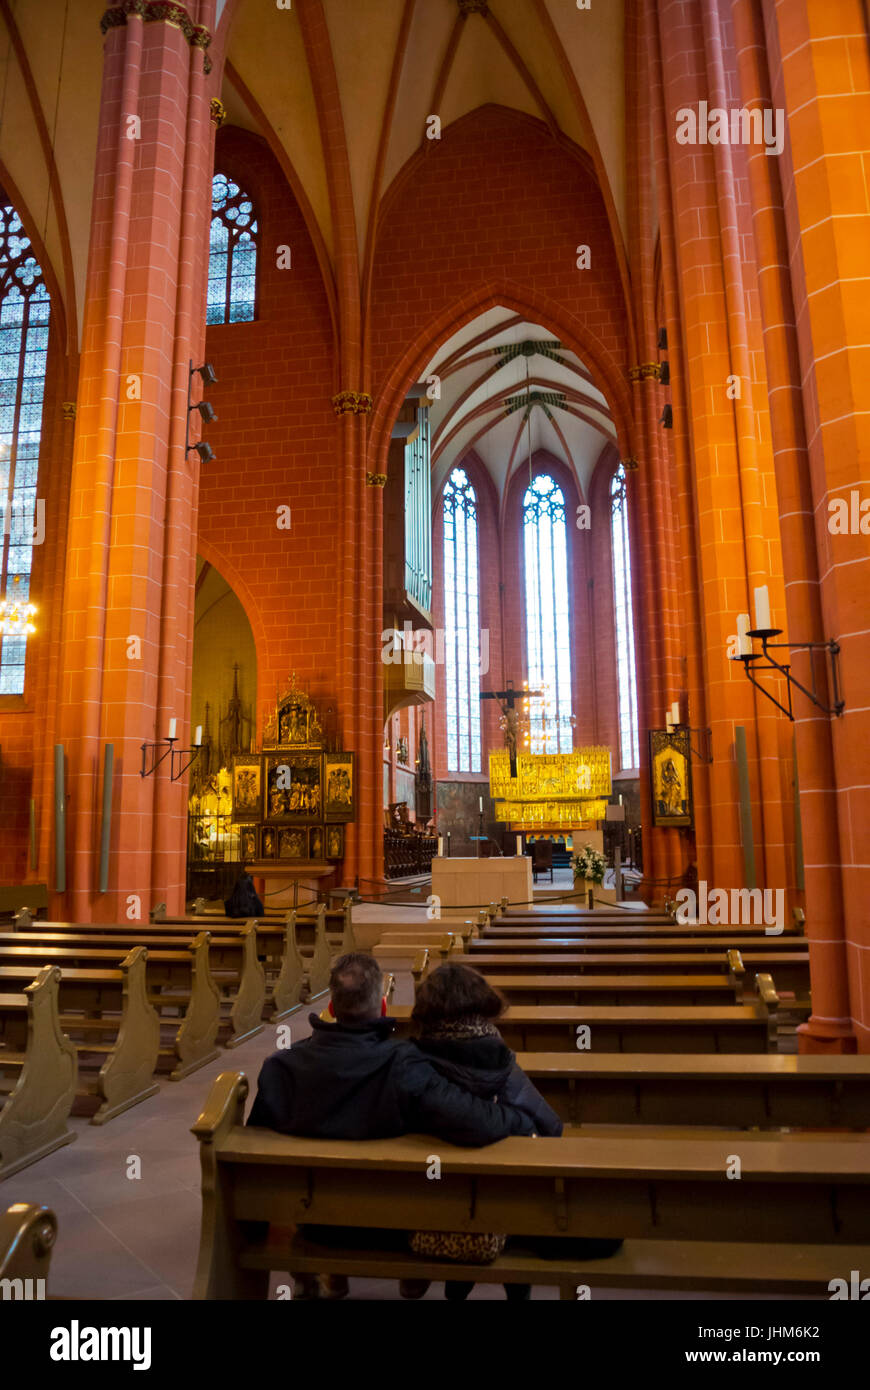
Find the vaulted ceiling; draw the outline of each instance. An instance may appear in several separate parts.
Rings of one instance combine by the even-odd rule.
[[[581,496],[587,495],[592,473],[606,443],[615,441],[615,431],[604,396],[592,384],[589,373],[575,354],[561,345],[547,330],[500,307],[481,315],[448,340],[428,364],[423,379],[431,382],[428,393],[437,395],[430,406],[433,493],[437,493],[453,466],[473,449],[489,471],[500,497],[504,498],[510,478],[542,449],[565,464],[575,476]]]
[[[623,5],[619,0],[599,0],[581,11],[572,0],[491,0],[487,7],[460,0],[320,0],[325,25],[318,49],[319,73],[314,73],[299,14],[306,0],[289,0],[289,9],[267,0],[218,0],[214,47],[218,54],[227,40],[221,95],[231,122],[265,137],[304,196],[327,260],[334,256],[335,230],[329,192],[331,175],[322,141],[324,71],[333,72],[341,111],[341,139],[346,149],[360,264],[370,262],[377,234],[377,211],[390,185],[411,156],[426,144],[427,117],[438,115],[442,129],[480,106],[494,102],[536,116],[590,155],[610,211],[614,236],[619,240],[625,212]],[[80,341],[103,64],[100,24],[107,0],[0,0],[0,169],[10,195],[24,207],[61,300],[72,350]],[[543,436],[554,433],[539,411]]]
[[[427,116],[438,115],[442,129],[479,106],[493,102],[534,115],[590,154],[620,222],[624,224],[624,151],[623,6],[620,0],[603,0],[582,11],[570,0],[491,0],[484,12],[463,14],[456,0],[323,0],[350,167],[359,254],[363,258],[371,213],[405,163],[426,140]],[[327,169],[318,134],[317,107],[301,29],[294,12],[253,0],[239,0],[231,15],[223,98],[232,122],[278,140],[301,181],[327,247],[333,249]]]

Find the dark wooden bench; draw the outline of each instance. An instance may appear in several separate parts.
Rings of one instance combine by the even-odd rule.
[[[472,953],[512,952],[517,954],[546,953],[578,954],[594,952],[608,954],[619,952],[706,952],[721,953],[730,949],[761,954],[804,951],[804,945],[793,938],[764,938],[726,935],[718,937],[702,936],[652,937],[597,936],[585,937],[474,937],[469,941],[468,950]]]
[[[741,1003],[742,983],[723,975],[637,975],[630,973],[619,975],[566,975],[559,976],[516,973],[493,976],[491,981],[512,1005],[582,1005],[586,1003],[612,1006],[652,1004],[657,1005],[712,1006]]]
[[[528,972],[535,975],[599,974],[621,974],[639,972],[645,975],[722,973],[741,983],[759,973],[771,973],[778,992],[791,991],[798,995],[808,995],[810,982],[808,953],[804,952],[743,952],[730,950],[719,952],[677,952],[537,953],[466,953],[452,952],[447,956],[430,954],[429,969],[448,958],[455,963],[467,964],[492,977],[493,983],[498,985],[500,976]]]
[[[57,1220],[53,1211],[47,1207],[26,1203],[16,1203],[0,1213],[0,1298],[31,1301],[45,1299],[51,1257],[57,1235]]]
[[[578,1028],[586,1024],[590,1030],[590,1049],[596,1052],[755,1053],[772,1051],[776,1043],[776,1009],[760,1000],[756,1003],[717,1007],[635,1006],[512,1006],[497,1025],[507,1045],[516,1051],[578,1051]],[[399,1037],[410,1035],[410,1005],[393,1007]]]
[[[870,1129],[870,1058],[854,1056],[779,1055],[689,1056],[644,1054],[552,1053],[518,1053],[517,1061],[566,1124],[707,1125],[828,1128]]]
[[[264,939],[271,935],[281,940],[283,925],[291,919],[295,922],[298,945],[313,948],[318,927],[322,925],[336,954],[354,950],[354,932],[352,920],[352,902],[348,898],[340,909],[328,909],[324,903],[312,908],[283,909],[265,913],[260,917],[251,920],[256,922],[259,935]],[[238,925],[241,919],[228,917],[205,909],[182,916],[173,916],[166,913],[165,904],[161,904],[150,913],[151,926],[205,927],[219,935],[219,929]]]
[[[147,997],[146,974],[147,951],[142,945],[132,948],[114,968],[60,968],[59,990],[59,1025],[72,1043],[79,1059],[75,1106],[76,1112],[91,1114],[91,1124],[103,1124],[157,1092],[159,1088],[154,1080],[160,1042],[160,1019]],[[17,991],[34,982],[34,966],[0,963],[0,990]]]
[[[44,967],[26,988],[0,994],[0,1169],[0,1180],[9,1176],[75,1139],[75,1133],[67,1126],[77,1087],[77,1057],[75,1048],[60,1028],[58,1002],[60,971],[55,967]]]
[[[240,923],[219,937],[212,937],[209,943],[210,969],[221,995],[221,1039],[226,1047],[234,1047],[261,1031],[266,1003],[266,982],[264,968],[258,957],[256,930],[252,923]],[[62,945],[74,936],[77,945],[94,946],[120,942],[141,944],[151,949],[183,950],[194,943],[200,930],[186,930],[180,927],[164,931],[141,930],[134,924],[85,924],[50,922],[27,927],[23,933],[0,934],[0,945],[20,944],[23,940],[39,942],[49,948]]]
[[[564,1299],[576,1299],[578,1286],[805,1292],[828,1298],[828,1280],[867,1266],[870,1255],[870,1143],[843,1144],[828,1138],[792,1143],[770,1138],[743,1146],[740,1181],[729,1179],[733,1136],[698,1139],[512,1138],[482,1149],[457,1148],[423,1135],[363,1142],[311,1140],[242,1127],[247,1086],[244,1074],[226,1072],[219,1077],[193,1130],[201,1145],[203,1217],[194,1299],[266,1299],[270,1271],[342,1273],[381,1278],[442,1278],[558,1285]],[[300,1223],[409,1230],[508,1231],[519,1243],[539,1237],[624,1237],[623,1249],[607,1260],[547,1259],[517,1247],[490,1266],[470,1266],[373,1249],[342,1250],[313,1244],[293,1230]],[[439,1182],[424,1181],[434,1152],[442,1162]]]
[[[786,924],[782,932],[766,934],[763,926],[703,926],[665,922],[654,925],[641,925],[632,920],[628,923],[617,922],[605,924],[593,921],[572,923],[562,922],[540,924],[530,921],[520,924],[505,925],[498,923],[482,928],[477,938],[484,941],[519,939],[543,940],[550,939],[579,939],[627,937],[649,939],[664,937],[671,939],[709,939],[720,942],[732,938],[753,939],[764,945],[770,940],[788,939],[806,941],[802,932],[798,932],[793,924]]]
[[[203,930],[189,945],[174,949],[150,949],[147,956],[146,967],[148,998],[160,1017],[161,1038],[156,1070],[169,1073],[169,1080],[177,1081],[219,1056],[216,1042],[220,1025],[220,994],[210,972],[208,954],[209,934]],[[0,944],[0,965],[30,966],[34,970],[47,961],[57,964],[65,973],[72,969],[117,968],[129,950],[129,941],[100,936],[98,946],[88,944],[73,933],[44,933],[45,939],[38,933],[16,933],[16,946]]]
[[[48,893],[46,884],[32,883],[12,886],[0,886],[0,917],[7,917],[22,913],[24,918],[35,915],[39,911],[48,910]]]

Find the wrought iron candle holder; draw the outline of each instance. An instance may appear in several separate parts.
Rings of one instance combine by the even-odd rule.
[[[166,758],[170,757],[170,775],[173,782],[179,780],[195,761],[201,750],[199,745],[186,749],[175,749],[174,745],[178,740],[173,736],[158,742],[141,744],[142,760],[140,776],[144,778],[152,775]],[[158,757],[156,751],[167,744],[163,753]],[[148,755],[150,751],[152,758],[151,766],[148,766]]]
[[[818,708],[828,715],[840,716],[846,705],[840,694],[839,665],[840,646],[834,640],[809,642],[773,642],[769,639],[780,635],[784,629],[766,628],[756,628],[745,633],[749,638],[760,640],[762,645],[761,652],[742,653],[730,658],[743,663],[746,676],[752,685],[794,722],[792,688],[797,688]],[[812,688],[808,689],[791,674],[791,663],[781,663],[769,653],[774,649],[801,650],[809,651],[820,650],[826,651],[830,657],[831,680],[834,702],[832,706],[826,705],[819,697],[816,681],[815,665],[812,669]],[[784,705],[754,677],[753,671],[774,670],[785,679],[789,706]]]

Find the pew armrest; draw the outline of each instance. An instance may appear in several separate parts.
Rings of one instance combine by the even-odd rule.
[[[772,976],[768,973],[760,973],[755,976],[756,991],[761,1001],[771,1012],[778,1009],[780,1000],[774,984]]]

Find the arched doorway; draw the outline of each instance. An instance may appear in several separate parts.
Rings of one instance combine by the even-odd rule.
[[[242,604],[229,584],[212,564],[197,556],[192,678],[191,725],[202,730],[201,752],[191,768],[189,787],[187,885],[188,898],[221,899],[229,893],[238,872],[238,863],[258,847],[242,844],[244,829],[233,822],[231,776],[233,758],[251,750],[256,741],[257,656],[252,629]]]

